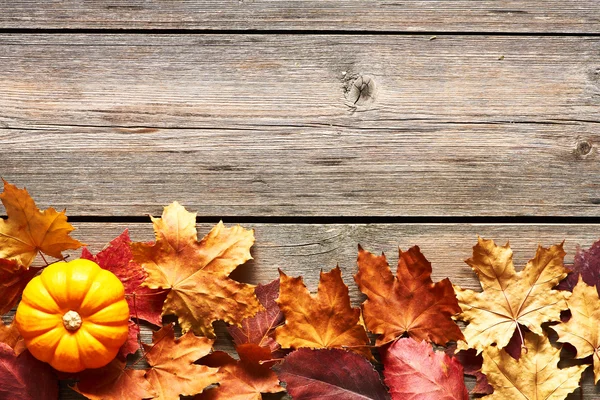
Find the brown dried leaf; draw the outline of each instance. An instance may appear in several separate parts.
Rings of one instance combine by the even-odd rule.
[[[147,370],[125,369],[125,362],[115,359],[105,367],[96,369],[89,369],[84,371],[79,374],[79,382],[72,389],[92,400],[134,400],[155,398],[156,392],[144,376]]]
[[[201,360],[207,366],[219,368],[219,386],[208,390],[194,397],[194,400],[258,400],[262,398],[261,393],[278,393],[286,390],[280,384],[276,374],[266,365],[260,364],[260,361],[272,359],[270,349],[253,344],[244,344],[236,347],[241,360],[237,361],[224,352],[215,352]]]
[[[153,345],[145,345],[147,362],[152,367],[146,372],[146,377],[156,392],[156,398],[163,400],[178,399],[179,395],[190,396],[200,393],[208,386],[218,382],[218,369],[196,364],[194,362],[210,353],[212,349],[213,340],[203,337],[197,337],[190,332],[175,340],[173,325],[168,325],[153,334]]]
[[[451,283],[447,278],[434,284],[431,279],[432,266],[416,245],[405,252],[399,251],[399,260],[396,276],[393,275],[387,262],[385,255],[376,256],[359,246],[358,263],[359,270],[354,278],[360,289],[368,298],[362,305],[366,325],[371,332],[381,335],[376,342],[378,346],[389,342],[406,333],[415,340],[432,342],[444,346],[447,342],[463,339],[462,333],[451,317],[460,311]]]
[[[16,304],[20,298],[24,289],[27,284],[36,274],[39,270],[33,268],[29,269],[13,260],[4,259],[0,259],[0,314],[4,314],[10,311]]]
[[[367,346],[369,342],[364,326],[360,322],[360,309],[351,307],[348,292],[348,288],[343,282],[340,269],[337,267],[327,273],[321,272],[317,295],[313,297],[303,283],[302,277],[294,278],[289,277],[280,270],[280,294],[277,302],[286,319],[285,324],[277,328],[275,332],[276,341],[284,348],[347,348],[370,359],[372,358],[370,350]]]
[[[188,212],[176,202],[165,208],[162,218],[152,218],[156,237],[155,244],[135,243],[131,245],[134,261],[141,264],[148,274],[144,285],[154,289],[170,289],[163,307],[163,315],[176,314],[183,331],[191,330],[197,334],[214,337],[213,321],[222,320],[231,324],[238,324],[245,318],[252,317],[262,308],[255,295],[253,286],[232,280],[228,276],[238,266],[251,258],[250,249],[254,242],[253,230],[246,230],[239,226],[226,229],[221,221],[198,243],[195,223],[196,214]]]

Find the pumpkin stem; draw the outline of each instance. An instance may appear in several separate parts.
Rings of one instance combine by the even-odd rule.
[[[75,331],[79,329],[82,323],[82,321],[81,316],[75,311],[71,310],[69,311],[63,315],[63,324],[66,329],[70,331]]]

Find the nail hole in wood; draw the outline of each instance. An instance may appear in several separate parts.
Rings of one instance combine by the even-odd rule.
[[[365,105],[371,103],[374,99],[375,95],[376,85],[375,80],[371,76],[365,75],[359,75],[350,86],[347,92],[346,97],[349,103],[354,106],[360,106]]]

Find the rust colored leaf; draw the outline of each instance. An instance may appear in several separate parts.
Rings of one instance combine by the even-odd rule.
[[[432,265],[423,255],[417,245],[404,252],[399,249],[399,260],[396,276],[393,275],[384,254],[376,256],[359,246],[358,261],[358,272],[354,278],[360,289],[368,298],[362,305],[365,321],[368,329],[379,336],[376,343],[379,346],[389,342],[406,333],[414,339],[430,341],[442,346],[448,342],[463,339],[463,335],[451,317],[461,311],[452,286],[448,278],[434,284],[431,279]]]
[[[0,314],[4,314],[11,310],[15,306],[28,282],[34,277],[38,270],[36,269],[29,269],[15,261],[6,259],[0,259]]]
[[[319,349],[313,350],[304,348],[294,351],[286,357],[278,373],[280,380],[286,383],[287,390],[294,400],[309,400],[324,399],[347,400],[388,400],[389,396],[377,373],[370,362],[363,357],[357,354],[338,349]]]
[[[0,342],[8,345],[13,349],[17,356],[21,354],[26,348],[25,345],[24,340],[21,336],[13,320],[10,325],[5,325],[0,322]]]
[[[261,393],[278,393],[285,390],[279,383],[277,376],[267,365],[261,365],[260,361],[271,359],[271,353],[269,349],[255,344],[244,344],[236,348],[240,358],[238,362],[224,352],[215,352],[201,360],[206,366],[219,368],[219,386],[208,390],[194,397],[194,400],[260,400],[262,397]]]
[[[364,326],[360,322],[360,309],[351,307],[348,292],[348,288],[343,282],[340,269],[337,267],[327,273],[321,272],[317,295],[313,297],[305,286],[302,277],[292,278],[280,271],[280,294],[277,302],[285,317],[285,324],[277,328],[275,332],[276,341],[284,348],[340,348],[347,347],[353,351],[368,358],[372,358],[370,350],[367,346],[369,342]]]
[[[105,367],[97,369],[88,369],[79,374],[79,382],[72,389],[92,400],[134,400],[155,398],[156,392],[144,376],[147,370],[137,370],[125,368],[125,362],[115,359]]]
[[[153,345],[145,345],[147,362],[151,367],[146,373],[146,377],[156,392],[156,398],[163,400],[178,399],[179,395],[190,396],[200,393],[208,386],[218,382],[218,369],[196,364],[193,363],[211,352],[213,340],[203,337],[197,337],[190,332],[175,340],[173,325],[168,325],[153,334]]]
[[[495,343],[500,349],[505,347],[520,324],[526,327],[532,332],[539,335],[544,334],[541,328],[543,322],[560,321],[560,311],[567,309],[564,292],[551,289],[566,276],[568,271],[563,265],[564,252],[561,244],[552,246],[547,249],[539,246],[535,257],[531,259],[523,270],[516,273],[512,260],[512,251],[508,245],[498,246],[491,240],[479,238],[478,243],[473,249],[473,257],[466,261],[478,275],[483,291],[480,293],[455,287],[460,306],[463,311],[457,318],[468,323],[464,333],[467,341],[459,343],[458,349],[474,348],[479,352]]]
[[[84,245],[68,235],[74,228],[67,222],[67,218],[64,212],[58,212],[53,208],[49,208],[43,212],[38,209],[26,189],[20,189],[3,180],[4,184],[4,191],[0,195],[0,199],[5,207],[8,219],[4,220],[0,219],[0,258],[4,258],[14,260],[26,267],[30,266],[39,251],[56,258],[62,258],[62,251],[76,249]]]
[[[255,344],[262,347],[269,347],[272,353],[279,350],[280,346],[274,339],[274,334],[275,328],[282,324],[285,319],[276,301],[279,294],[279,279],[277,279],[266,285],[259,284],[255,289],[256,296],[265,309],[265,311],[260,311],[253,317],[242,320],[241,327],[236,326],[232,326],[227,329],[232,336],[236,345],[238,346],[249,343]]]
[[[424,341],[418,342],[410,338],[402,338],[382,348],[382,359],[384,367],[385,384],[389,387],[392,400],[469,400],[469,395],[464,383],[463,372],[463,367],[455,358],[451,358],[443,352],[434,352],[430,343]]]
[[[596,287],[587,285],[580,276],[578,283],[573,289],[572,295],[567,300],[568,306],[571,312],[572,316],[568,322],[562,322],[551,327],[558,333],[559,337],[558,342],[569,343],[575,347],[577,351],[577,358],[583,358],[593,355],[593,365],[595,380],[596,384],[600,379],[600,299]]]
[[[132,318],[142,319],[156,325],[162,325],[162,308],[167,294],[167,290],[161,290],[151,289],[142,285],[147,275],[140,265],[132,260],[133,256],[130,247],[131,242],[127,228],[123,233],[113,240],[101,251],[95,256],[86,248],[83,249],[81,258],[88,259],[95,262],[103,268],[113,273],[120,279],[124,286],[127,299]]]
[[[518,361],[497,346],[488,346],[483,349],[483,356],[484,360],[482,370],[491,385],[494,389],[494,393],[482,398],[488,400],[503,400],[507,399],[516,400],[556,400],[565,399],[568,394],[578,388],[582,372],[586,369],[587,365],[577,366],[561,369],[557,367],[560,357],[560,349],[552,347],[547,337],[536,335],[532,333],[526,333],[524,337],[524,345],[527,350],[523,352]]]
[[[36,359],[27,351],[22,352],[18,357],[11,347],[4,343],[0,343],[0,398],[3,400],[58,400],[58,381],[53,369],[47,364]]]
[[[170,289],[165,301],[162,314],[176,314],[184,332],[191,330],[197,334],[214,337],[213,321],[222,320],[231,324],[238,324],[244,319],[254,316],[262,308],[254,293],[254,287],[229,278],[229,274],[238,266],[251,259],[250,248],[254,242],[253,230],[246,230],[239,226],[227,229],[221,221],[198,243],[195,223],[196,214],[188,212],[176,202],[166,207],[161,218],[152,218],[156,237],[155,244],[135,243],[131,245],[134,261],[141,264],[148,274],[144,285],[152,289]]]

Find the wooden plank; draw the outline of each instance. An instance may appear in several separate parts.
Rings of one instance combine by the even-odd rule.
[[[145,0],[122,0],[100,1],[82,3],[74,0],[56,1],[13,0],[0,2],[0,28],[43,28],[142,29],[231,29],[246,30],[250,29],[269,30],[273,29],[292,30],[406,31],[481,32],[544,32],[599,33],[600,12],[594,0],[481,0],[477,1],[461,0],[410,0],[399,2],[384,0],[363,1],[359,0],[303,0],[287,1],[245,0],[221,2],[206,0],[173,1]]]
[[[477,234],[504,244],[509,239],[513,250],[516,269],[521,269],[534,254],[538,244],[548,246],[565,240],[566,262],[572,262],[577,243],[586,249],[599,237],[600,225],[553,225],[426,224],[299,225],[245,224],[246,228],[254,228],[257,240],[253,252],[254,260],[239,268],[242,273],[235,272],[236,279],[253,283],[265,283],[278,277],[277,268],[281,268],[290,276],[303,275],[306,283],[312,291],[316,290],[319,270],[328,270],[339,264],[343,272],[343,277],[349,288],[353,305],[358,306],[362,299],[351,277],[356,271],[357,243],[374,252],[385,251],[392,265],[397,261],[397,245],[404,249],[417,244],[432,263],[434,282],[449,276],[454,284],[480,291],[476,276],[463,261],[471,255],[471,248],[476,242]],[[86,242],[94,253],[98,251],[109,241],[128,227],[133,241],[147,241],[153,239],[151,224],[91,223],[78,223],[74,236]],[[228,352],[233,351],[224,328],[219,325],[217,347]],[[600,390],[594,387],[591,375],[587,375],[583,388],[584,398],[600,394]],[[61,399],[78,399],[64,384]],[[198,226],[199,237],[208,232],[211,226],[204,224]],[[144,329],[144,339],[149,340],[150,330]],[[73,252],[71,258],[77,258],[80,252]],[[579,392],[568,399],[579,399]]]
[[[597,216],[600,205],[598,108],[600,104],[600,39],[593,37],[440,36],[432,42],[428,36],[226,35],[13,35],[0,35],[0,175],[17,185],[27,185],[42,206],[66,207],[71,215],[140,215],[160,212],[160,206],[176,199],[203,215],[306,216],[540,215]]]

